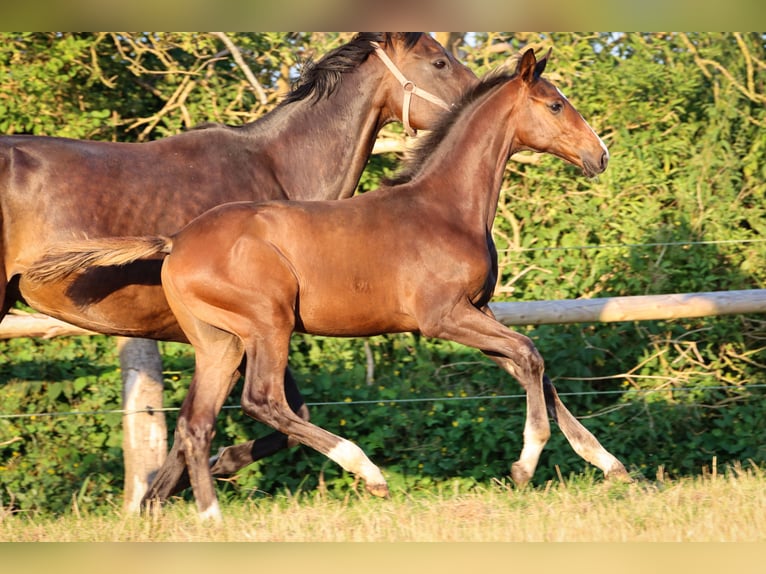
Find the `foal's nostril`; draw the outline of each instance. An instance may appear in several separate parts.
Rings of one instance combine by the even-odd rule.
[[[602,171],[605,170],[608,164],[609,160],[609,155],[607,151],[604,151],[601,156],[600,163],[600,167]]]

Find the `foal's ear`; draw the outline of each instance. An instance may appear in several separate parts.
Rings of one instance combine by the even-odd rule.
[[[536,66],[537,62],[535,57],[534,50],[530,48],[525,51],[518,63],[516,72],[524,82],[531,83],[536,77]]]
[[[545,69],[548,60],[552,52],[552,48],[549,48],[545,55],[541,59],[537,61],[534,71],[534,77],[536,78],[540,77]]]
[[[551,53],[551,48],[540,61],[535,58],[534,50],[530,48],[524,52],[519,62],[517,69],[517,73],[525,82],[530,83],[541,76],[546,66],[549,57]]]

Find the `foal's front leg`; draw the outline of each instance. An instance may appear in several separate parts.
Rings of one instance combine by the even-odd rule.
[[[544,363],[533,343],[525,336],[509,331],[507,336],[508,347],[514,349],[509,355],[503,356],[485,351],[488,357],[519,381],[526,393],[526,414],[522,449],[519,459],[511,465],[511,477],[516,485],[523,486],[532,479],[542,452],[550,437],[550,426],[546,408],[542,382]]]
[[[526,392],[526,419],[523,435],[524,441],[522,451],[518,460],[512,464],[511,474],[515,484],[524,485],[532,478],[542,451],[550,436],[550,426],[547,414],[542,384],[544,365],[543,359],[530,339],[509,329],[496,321],[487,307],[479,310],[466,299],[453,307],[450,313],[435,313],[436,322],[420,326],[424,335],[450,340],[480,350],[518,381]]]
[[[607,478],[623,481],[631,481],[629,474],[622,463],[602,446],[595,436],[582,425],[566,407],[560,399],[556,390],[548,377],[544,376],[543,381],[547,406],[552,418],[556,421],[570,444],[578,455],[604,472]]]
[[[564,406],[549,379],[543,374],[544,363],[531,340],[510,330],[495,320],[489,308],[477,309],[467,303],[455,307],[447,322],[443,321],[433,332],[433,336],[449,339],[481,350],[502,368],[517,379],[527,392],[527,415],[524,432],[524,445],[519,460],[512,465],[512,479],[521,486],[532,478],[542,450],[550,435],[548,413],[557,422],[568,441],[580,456],[603,471],[607,477],[629,480],[627,472],[621,462],[605,449],[598,441]]]

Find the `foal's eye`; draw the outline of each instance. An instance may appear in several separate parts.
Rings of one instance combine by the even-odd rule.
[[[445,60],[441,59],[440,59],[433,62],[433,66],[438,69],[443,69],[447,64]]]
[[[552,113],[557,114],[561,112],[563,108],[563,104],[559,101],[557,101],[550,104],[549,103],[549,108]]]

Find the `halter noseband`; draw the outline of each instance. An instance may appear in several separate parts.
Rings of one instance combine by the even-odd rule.
[[[396,66],[387,54],[377,42],[371,42],[376,54],[391,72],[400,84],[404,92],[404,98],[402,108],[402,120],[406,133],[411,136],[417,136],[417,131],[409,125],[409,111],[412,95],[418,96],[438,106],[449,112],[451,108],[444,100],[416,86],[414,82],[408,80]]]

